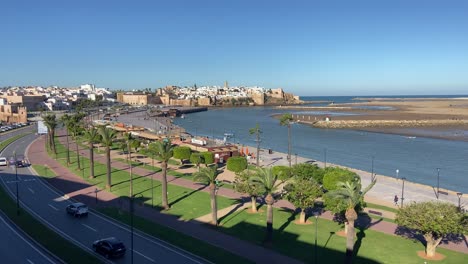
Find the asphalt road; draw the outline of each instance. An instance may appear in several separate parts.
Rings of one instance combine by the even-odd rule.
[[[21,207],[27,210],[40,220],[69,240],[84,249],[92,252],[91,246],[94,241],[101,238],[111,237],[115,237],[121,240],[127,246],[127,254],[122,258],[112,261],[116,263],[131,263],[131,258],[130,245],[131,235],[129,227],[116,222],[96,212],[90,212],[89,217],[76,218],[66,214],[65,210],[66,206],[72,202],[67,197],[63,197],[49,186],[46,182],[42,180],[33,174],[29,167],[17,169],[18,176],[19,192]],[[206,263],[207,261],[148,235],[135,230],[134,237],[133,263]],[[29,135],[8,146],[3,152],[1,156],[11,157],[14,151],[20,155],[24,153],[28,145],[35,139],[36,135]],[[0,183],[7,187],[7,189],[13,198],[16,194],[16,176],[14,168],[4,167],[0,179]]]

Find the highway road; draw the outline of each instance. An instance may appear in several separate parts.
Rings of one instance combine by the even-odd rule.
[[[43,180],[34,175],[29,167],[17,169],[20,199],[21,208],[28,210],[35,217],[45,223],[58,233],[77,245],[86,250],[92,252],[91,246],[94,241],[101,238],[111,237],[115,237],[121,240],[127,246],[127,254],[122,258],[111,261],[115,263],[132,263],[130,251],[130,228],[126,225],[121,224],[96,212],[90,212],[89,217],[76,218],[66,214],[65,207],[72,202],[67,197],[63,197],[53,189]],[[135,230],[134,237],[133,263],[207,263],[207,261],[201,258],[169,244],[141,232]],[[33,133],[19,140],[5,148],[1,156],[11,157],[14,151],[20,155],[24,154],[28,145],[37,137]],[[0,182],[8,191],[13,198],[16,194],[16,185],[15,168],[6,167],[1,173]]]

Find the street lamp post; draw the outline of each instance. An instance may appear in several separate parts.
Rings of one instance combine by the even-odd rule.
[[[317,238],[318,226],[317,222],[318,224],[318,215],[316,212],[315,217],[315,252],[314,256],[315,258],[315,262],[313,263],[317,264],[318,263],[318,259],[317,242]]]
[[[460,212],[461,210],[461,198],[463,195],[463,193],[459,192],[457,192],[458,200],[458,206]]]
[[[399,179],[399,169],[396,169],[396,178]]]
[[[327,165],[327,150],[325,147],[324,152],[324,166],[326,169]]]
[[[371,181],[374,181],[375,180],[374,171],[374,156],[370,157],[372,158],[371,167]]]
[[[297,165],[297,153],[295,153],[295,165]]]
[[[404,177],[402,177],[402,188],[401,203],[401,208],[403,208],[404,196],[404,185],[406,178]]]
[[[439,181],[440,183],[439,179],[440,173],[440,168],[436,168],[437,170],[437,189],[436,198],[439,199]]]
[[[134,237],[133,232],[134,234],[133,227],[133,217],[134,211],[133,213],[134,207],[133,187],[133,181],[132,164],[130,146],[129,140],[127,143],[127,146],[129,154],[129,163],[130,183],[130,215],[131,217],[130,221],[131,231],[131,244],[130,248],[131,254],[131,263],[133,264],[133,245],[134,247],[133,239]]]
[[[17,215],[21,214],[20,213],[19,193],[19,184],[17,168],[17,159],[16,152],[14,152],[14,160],[13,165],[15,169],[16,185],[16,199]]]

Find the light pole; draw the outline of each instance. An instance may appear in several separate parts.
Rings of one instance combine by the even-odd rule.
[[[295,153],[295,165],[297,165],[297,153]]]
[[[324,166],[326,169],[327,165],[327,150],[325,147],[324,152]]]
[[[318,263],[318,259],[317,242],[317,238],[318,226],[317,222],[318,224],[318,213],[316,213],[315,216],[315,252],[314,256],[315,258],[315,262],[313,263],[317,264]]]
[[[459,192],[456,193],[458,197],[458,203],[459,211],[461,211],[461,198],[463,195],[463,193]]]
[[[439,184],[440,180],[439,182],[440,172],[440,168],[436,168],[437,170],[437,189],[436,198],[439,199]]]
[[[401,203],[401,208],[403,208],[404,196],[404,185],[406,178],[404,177],[402,177],[402,182],[403,180],[402,184],[402,188]]]
[[[396,169],[396,178],[399,179],[399,169]]]
[[[371,164],[371,181],[374,181],[375,180],[374,171],[374,156],[372,156],[371,159],[372,159]]]
[[[133,212],[134,208],[133,193],[133,181],[132,164],[130,146],[130,140],[128,140],[127,145],[128,150],[129,154],[129,163],[130,183],[130,213],[131,217],[130,221],[131,231],[131,263],[133,263],[133,236],[134,238],[133,231]]]
[[[16,151],[14,151],[14,158],[13,165],[15,169],[16,185],[16,199],[17,215],[21,214],[20,213],[19,193],[19,183],[17,169],[17,160]]]

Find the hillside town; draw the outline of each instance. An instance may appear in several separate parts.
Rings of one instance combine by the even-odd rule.
[[[136,106],[155,105],[202,107],[215,106],[246,106],[269,105],[297,104],[302,103],[298,96],[284,92],[282,88],[271,89],[255,86],[236,86],[230,87],[226,81],[224,86],[199,86],[195,85],[182,87],[176,86],[168,86],[152,90],[148,88],[144,90],[122,91],[112,91],[108,88],[100,88],[92,84],[85,84],[75,87],[43,86],[17,86],[0,88],[0,123],[27,123],[28,114],[46,111],[69,110],[84,100],[97,102],[101,105],[111,105],[117,103],[127,104]]]

